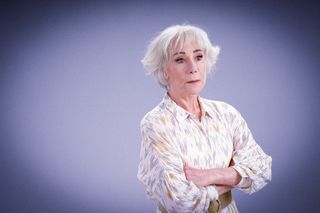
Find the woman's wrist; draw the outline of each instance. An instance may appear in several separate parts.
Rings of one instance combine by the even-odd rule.
[[[217,169],[216,168],[212,168],[208,170],[209,184],[213,184],[216,185],[218,181],[217,175],[218,175]]]
[[[210,184],[221,185],[225,185],[232,186],[236,185],[240,182],[241,178],[241,177],[237,171],[233,168],[231,167],[227,167],[229,168],[213,168],[208,170],[209,174],[208,175]]]

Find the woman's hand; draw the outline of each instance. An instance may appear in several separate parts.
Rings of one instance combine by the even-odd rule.
[[[199,169],[191,167],[186,163],[184,165],[184,169],[185,175],[187,180],[191,181],[196,185],[199,187],[207,186],[213,184],[212,182],[211,184],[212,173],[215,172],[211,169]],[[220,195],[225,193],[229,191],[233,188],[232,186],[224,185],[217,185],[215,186],[219,194]]]
[[[184,165],[184,169],[185,175],[187,180],[191,181],[196,185],[199,187],[207,186],[212,184],[210,178],[210,169],[199,169],[191,167],[185,161]]]
[[[239,174],[232,166],[234,164],[231,160],[230,167],[226,168],[218,168],[204,169],[200,169],[189,166],[187,162],[184,163],[184,172],[187,180],[191,181],[196,185],[199,187],[211,185],[220,185],[233,186],[237,185],[240,181],[241,180],[241,176]]]

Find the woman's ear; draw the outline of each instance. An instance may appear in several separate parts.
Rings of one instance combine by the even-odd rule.
[[[163,75],[166,81],[167,79],[168,81],[168,75],[167,71],[164,71]]]

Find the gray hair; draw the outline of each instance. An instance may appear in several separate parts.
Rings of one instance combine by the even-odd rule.
[[[200,45],[204,52],[207,65],[207,73],[211,72],[211,71],[216,63],[218,55],[220,51],[220,47],[216,46],[213,46],[208,37],[207,33],[203,30],[201,28],[190,25],[176,25],[168,27],[164,30],[157,36],[152,40],[147,49],[147,51],[144,57],[141,61],[144,66],[147,75],[153,74],[159,83],[162,87],[167,88],[168,84],[164,77],[164,73],[169,60],[172,55],[172,51],[178,46],[182,49],[184,44],[192,41],[196,41]]]

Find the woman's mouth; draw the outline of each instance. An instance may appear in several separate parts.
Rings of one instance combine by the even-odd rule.
[[[195,83],[200,82],[200,80],[192,80],[190,81],[186,82],[191,84]]]

